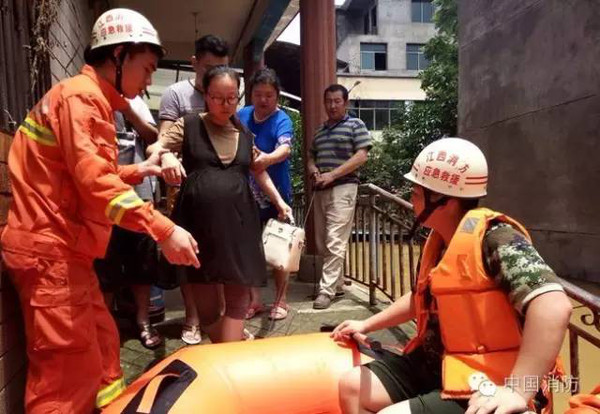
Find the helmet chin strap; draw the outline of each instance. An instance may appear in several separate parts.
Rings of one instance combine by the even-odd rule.
[[[409,238],[413,238],[416,233],[418,229],[430,216],[438,207],[445,205],[448,201],[450,197],[443,196],[436,201],[431,201],[431,195],[434,193],[428,189],[423,187],[424,194],[424,198],[425,206],[422,212],[416,217],[412,227],[409,231],[408,236]]]
[[[112,59],[116,67],[116,73],[115,86],[117,90],[120,94],[123,94],[122,85],[122,66],[128,52],[129,46],[125,44],[117,59],[112,55]]]

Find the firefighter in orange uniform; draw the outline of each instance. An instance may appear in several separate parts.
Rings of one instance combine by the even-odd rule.
[[[100,16],[94,25],[90,45],[86,51],[86,64],[81,73],[54,86],[30,112],[17,131],[9,155],[9,168],[14,198],[1,239],[3,257],[19,296],[24,316],[29,361],[25,401],[27,413],[88,413],[109,403],[125,389],[119,358],[119,333],[104,303],[92,265],[94,259],[104,256],[113,223],[134,231],[147,233],[159,243],[167,259],[174,264],[199,266],[196,242],[187,231],[177,226],[138,197],[130,185],[140,182],[145,176],[160,174],[159,161],[155,156],[140,164],[118,167],[113,111],[125,109],[128,104],[124,98],[134,98],[151,83],[151,76],[164,52],[156,32],[150,22],[137,12],[125,9],[112,9]]]
[[[543,382],[545,375],[552,371],[560,376],[556,361],[571,313],[571,305],[558,279],[533,246],[527,230],[515,220],[501,213],[478,206],[479,199],[487,194],[488,168],[484,154],[474,144],[459,138],[443,138],[424,148],[405,177],[413,184],[412,200],[417,222],[432,230],[423,250],[416,289],[402,297],[385,310],[363,321],[344,321],[331,334],[337,340],[357,332],[366,333],[417,319],[417,335],[400,354],[384,353],[381,359],[354,369],[340,381],[340,400],[344,414],[377,412],[381,414],[458,413],[478,414],[495,413],[521,413],[528,410],[548,410],[550,396]]]

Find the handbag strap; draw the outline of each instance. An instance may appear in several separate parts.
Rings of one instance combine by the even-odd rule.
[[[313,191],[311,197],[309,204],[309,205],[306,211],[302,228],[306,229],[306,225],[310,212],[311,208],[312,208],[315,196],[315,191]]]

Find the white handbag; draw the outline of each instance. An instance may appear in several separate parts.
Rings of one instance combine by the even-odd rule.
[[[295,272],[299,270],[300,259],[304,245],[305,239],[305,229],[273,219],[269,219],[263,231],[262,238],[266,261],[270,265],[276,269],[288,272]]]

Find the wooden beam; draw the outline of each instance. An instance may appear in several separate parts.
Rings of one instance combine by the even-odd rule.
[[[335,82],[336,78],[336,48],[335,25],[335,11],[334,0],[300,0],[301,28],[301,82],[303,137],[302,147],[304,170],[305,196],[305,205],[308,206],[312,193],[312,186],[310,178],[307,173],[307,160],[316,129],[325,121],[326,117],[323,102],[323,93],[326,87]],[[314,215],[310,214],[306,224],[307,254],[315,254]]]

